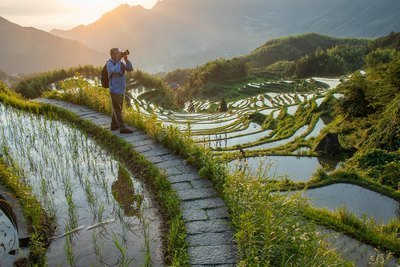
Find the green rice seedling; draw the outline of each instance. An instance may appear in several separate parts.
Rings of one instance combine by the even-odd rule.
[[[68,213],[70,221],[69,226],[72,229],[74,229],[78,227],[78,214],[76,210],[77,208],[73,200],[73,191],[70,180],[68,179],[66,179],[64,183],[64,186],[65,196],[68,206]]]
[[[97,213],[97,217],[99,222],[103,221],[104,217],[103,219],[103,213],[104,215],[105,208],[104,204],[100,204],[99,209]]]
[[[77,259],[74,252],[72,237],[71,235],[67,235],[65,238],[64,249],[65,254],[67,258],[68,265],[72,267],[76,266],[77,263]],[[68,233],[71,229],[68,225],[66,228],[66,233]]]
[[[86,178],[85,181],[84,188],[86,199],[89,204],[92,211],[92,213],[94,213],[96,205],[97,200],[97,196],[95,194],[92,190],[92,186],[89,180],[89,178]]]
[[[124,266],[122,267],[128,266],[126,267],[130,266],[134,259],[130,259],[130,258],[126,256],[127,252],[127,248],[123,244],[122,245],[118,239],[117,234],[116,236],[113,232],[113,241],[115,246],[118,250],[120,253],[120,257],[119,266]]]
[[[92,236],[92,241],[95,254],[98,260],[98,262],[102,263],[106,261],[105,260],[103,253],[102,255],[102,249],[99,243],[98,244],[99,237],[98,233],[95,231],[93,231]]]

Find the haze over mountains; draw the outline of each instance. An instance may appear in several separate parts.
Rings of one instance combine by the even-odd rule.
[[[1,38],[0,47],[0,70],[10,74],[39,72],[57,68],[88,64],[93,64],[98,65],[103,61],[104,55],[96,50],[87,47],[77,41],[64,39],[34,28],[28,27],[22,27],[5,19],[0,16],[0,34]]]
[[[109,48],[117,46],[121,49],[130,48],[137,67],[154,72],[194,66],[219,57],[230,57],[250,52],[271,38],[309,32],[313,32],[344,37],[376,37],[385,35],[392,31],[400,31],[400,21],[397,17],[400,13],[400,1],[396,0],[261,0],[164,0],[159,2],[150,10],[137,6],[122,5],[104,15],[94,23],[86,26],[79,26],[67,31],[55,30],[50,32],[60,37],[79,41],[85,45],[56,38],[49,34],[29,28],[19,28],[15,26],[4,32],[3,27],[4,21],[0,20],[0,32],[7,45],[0,43],[0,69],[9,72],[29,72],[52,68],[61,64],[71,65],[81,63],[100,64],[106,60]],[[17,48],[29,40],[28,35],[41,37],[31,44],[39,48]],[[37,55],[44,49],[54,56],[47,58],[31,55],[27,50],[34,51]],[[24,39],[12,37],[25,35]],[[5,60],[9,66],[3,67]],[[74,55],[73,50],[80,51]],[[21,65],[21,61],[27,62]]]
[[[91,25],[77,27],[69,31],[52,30],[52,33],[65,38],[76,39],[93,48],[104,50],[114,46],[131,48],[134,52],[139,66],[156,71],[157,67],[166,70],[197,65],[218,57],[239,55],[251,51],[269,39],[275,37],[308,32],[316,32],[335,36],[352,37],[376,37],[384,35],[392,31],[400,31],[400,22],[397,18],[400,13],[400,1],[394,0],[271,0],[164,0],[156,4],[152,10],[124,5],[107,14]]]

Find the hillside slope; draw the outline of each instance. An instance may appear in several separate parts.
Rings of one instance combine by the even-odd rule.
[[[99,64],[104,61],[107,55],[85,46],[77,41],[62,39],[46,32],[29,27],[22,27],[5,19],[0,16],[0,36],[2,36],[2,40],[0,43],[0,69],[10,74],[19,73],[29,73],[43,71],[56,68],[88,64]]]

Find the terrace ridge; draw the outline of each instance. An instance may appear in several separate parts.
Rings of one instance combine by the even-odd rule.
[[[143,131],[134,127],[130,127],[134,130],[133,134],[124,135],[116,131],[113,134],[131,144],[134,150],[142,155],[159,169],[164,172],[181,202],[181,209],[186,226],[189,258],[190,265],[195,266],[235,266],[237,262],[237,247],[234,241],[234,232],[231,226],[231,221],[225,203],[214,188],[210,180],[200,177],[196,168],[188,163],[182,158],[174,154],[165,147],[155,141]],[[93,110],[87,107],[59,100],[41,98],[34,101],[66,109],[83,119],[89,121],[98,126],[109,130],[111,117],[107,115]]]

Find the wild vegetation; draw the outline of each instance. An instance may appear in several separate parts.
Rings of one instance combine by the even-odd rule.
[[[348,166],[357,170],[376,181],[395,189],[399,188],[400,177],[399,173],[400,167],[398,152],[400,148],[399,122],[400,108],[399,104],[400,98],[400,82],[399,78],[400,72],[400,55],[397,50],[377,49],[366,56],[368,67],[366,75],[356,74],[342,84],[338,90],[345,96],[336,102],[335,116],[338,118],[331,130],[338,134],[344,146],[357,151],[354,157],[348,162]]]

